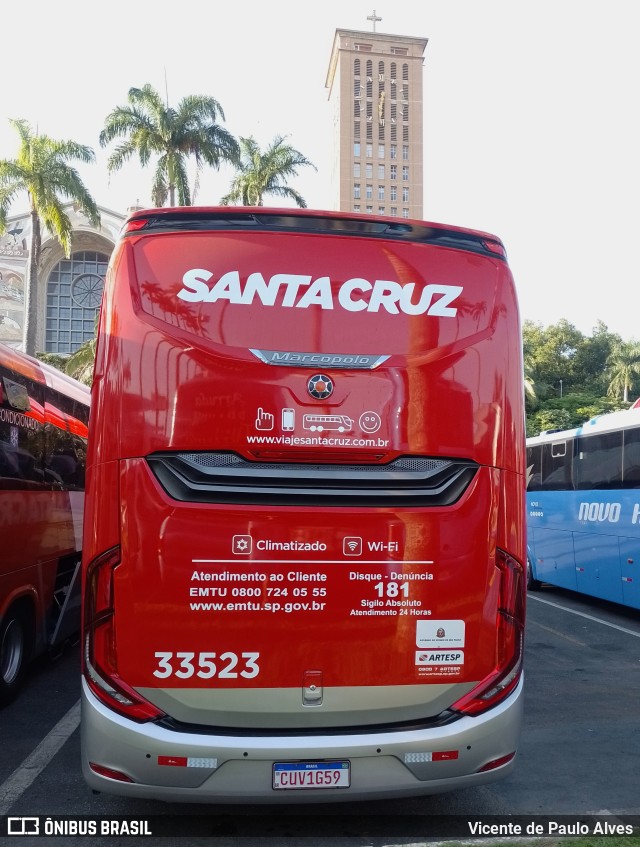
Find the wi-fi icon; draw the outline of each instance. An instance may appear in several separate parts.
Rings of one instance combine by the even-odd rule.
[[[362,554],[362,537],[345,537],[343,541],[343,554],[356,556]]]

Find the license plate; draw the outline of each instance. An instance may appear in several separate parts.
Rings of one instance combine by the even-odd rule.
[[[345,788],[350,786],[350,761],[345,761],[317,762],[278,762],[273,764],[273,789],[293,790],[298,789],[314,789]]]

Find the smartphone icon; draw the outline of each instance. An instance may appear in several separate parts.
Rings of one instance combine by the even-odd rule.
[[[293,431],[295,426],[295,410],[291,408],[286,408],[282,410],[281,422],[283,431]]]

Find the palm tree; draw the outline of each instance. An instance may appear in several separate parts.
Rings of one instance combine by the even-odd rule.
[[[43,226],[57,238],[67,258],[70,256],[72,227],[70,219],[64,210],[64,203],[72,201],[80,208],[94,226],[99,226],[100,216],[97,207],[75,168],[68,161],[94,162],[95,157],[92,149],[72,141],[59,141],[33,131],[25,120],[9,120],[20,136],[20,146],[16,160],[0,160],[0,233],[6,229],[8,212],[16,196],[23,191],[27,193],[30,207],[31,225],[25,304],[25,349],[28,354],[35,355],[38,281]]]
[[[288,178],[297,175],[299,167],[305,166],[316,167],[302,153],[285,143],[286,137],[277,136],[263,154],[255,139],[251,137],[239,139],[241,155],[236,176],[232,182],[230,191],[220,201],[222,205],[262,206],[264,195],[269,194],[293,200],[301,208],[306,208],[306,203],[301,195],[285,183]]]
[[[93,377],[96,348],[96,336],[83,343],[66,361],[63,370],[70,376],[86,385],[91,386]],[[96,313],[96,332],[97,330],[97,320],[99,313]]]
[[[607,361],[609,379],[608,396],[619,398],[621,394],[624,404],[629,403],[629,392],[633,386],[634,378],[640,375],[640,343],[632,341],[630,342],[622,342],[614,347]]]
[[[532,405],[537,404],[538,399],[536,391],[536,385],[533,371],[533,367],[531,363],[525,359],[524,366],[524,385],[525,397],[528,398]]]
[[[194,95],[183,98],[175,109],[164,103],[156,90],[148,84],[141,88],[130,88],[128,94],[129,105],[116,107],[107,117],[104,128],[98,138],[103,148],[116,138],[124,138],[108,159],[108,171],[117,171],[132,155],[137,154],[143,167],[147,166],[152,156],[158,156],[152,189],[152,202],[157,206],[163,206],[168,198],[169,204],[174,207],[177,193],[179,206],[190,206],[192,201],[187,172],[187,160],[191,155],[195,160],[198,174],[204,163],[218,169],[223,161],[236,163],[239,155],[238,143],[231,134],[217,123],[218,116],[224,120],[224,114],[219,102],[212,97]]]

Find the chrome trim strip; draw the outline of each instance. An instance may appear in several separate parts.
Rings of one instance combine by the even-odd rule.
[[[371,370],[375,369],[391,357],[387,355],[315,353],[300,351],[286,351],[264,350],[249,348],[249,351],[261,361],[267,364],[287,367],[322,368]]]

